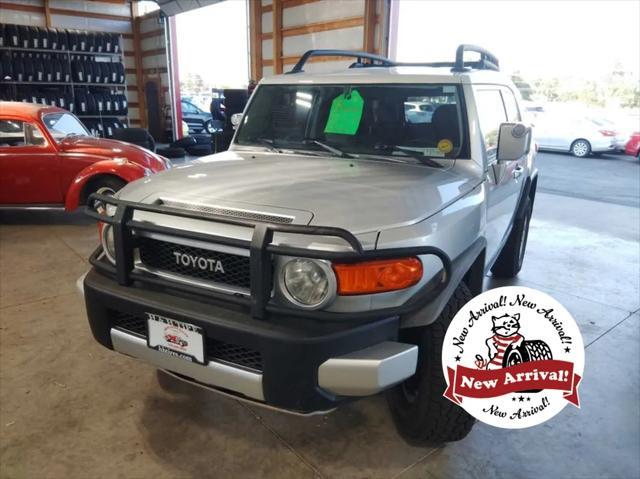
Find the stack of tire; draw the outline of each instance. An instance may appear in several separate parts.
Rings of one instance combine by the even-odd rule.
[[[21,49],[64,50],[83,52],[108,53],[120,53],[120,34],[80,31],[80,30],[34,27],[22,25],[0,24],[0,47]]]
[[[121,52],[121,36],[117,34],[64,29],[33,27],[21,25],[0,24],[0,99],[36,103],[64,108],[79,116],[95,136],[111,137],[115,128],[127,128],[120,118],[128,115],[128,105],[124,91],[110,88],[111,84],[125,84],[125,69],[123,63],[106,54],[117,54]],[[8,83],[2,87],[2,82]]]
[[[213,149],[211,136],[207,134],[194,134],[180,139],[170,144],[170,148],[178,148],[183,150],[188,154],[194,156],[205,156],[213,153]]]
[[[126,124],[117,118],[93,119],[83,119],[83,123],[93,136],[108,138],[113,138],[115,129],[124,129],[128,128]]]

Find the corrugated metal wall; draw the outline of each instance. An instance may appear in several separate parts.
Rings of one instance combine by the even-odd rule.
[[[252,56],[252,78],[258,80],[263,77],[288,71],[303,53],[310,49],[335,49],[358,50],[386,55],[388,42],[387,38],[389,9],[390,0],[250,0],[250,13]],[[305,71],[330,71],[348,66],[353,61],[332,57],[311,58],[310,63],[305,67]]]
[[[5,0],[0,2],[0,23],[19,24],[32,26],[79,29],[83,30],[118,33],[123,34],[123,48],[127,73],[127,94],[129,106],[129,119],[132,126],[140,125],[139,102],[134,60],[133,27],[131,6],[130,2],[113,0],[105,1],[59,0]]]

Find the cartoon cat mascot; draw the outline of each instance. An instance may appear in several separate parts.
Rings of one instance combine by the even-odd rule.
[[[486,340],[486,344],[488,348],[488,359],[484,359],[481,355],[476,355],[476,366],[480,369],[498,369],[502,368],[502,363],[506,349],[511,345],[518,348],[526,338],[519,334],[520,324],[519,322],[520,316],[519,312],[511,315],[507,314],[499,317],[492,316],[492,321],[493,325],[492,329],[493,335]]]

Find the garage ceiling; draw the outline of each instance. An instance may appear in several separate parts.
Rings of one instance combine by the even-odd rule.
[[[174,15],[218,3],[223,0],[156,0],[162,11],[168,16]]]

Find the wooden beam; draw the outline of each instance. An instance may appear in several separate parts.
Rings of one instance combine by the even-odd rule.
[[[76,10],[63,9],[59,8],[50,8],[51,14],[63,15],[68,16],[78,17],[93,18],[107,20],[121,21],[126,22],[131,22],[132,17],[120,15],[107,14],[84,11]]]
[[[376,15],[376,6],[377,0],[365,0],[364,27],[363,50],[366,52],[374,52],[375,46]]]
[[[251,52],[251,78],[257,82],[262,78],[262,56],[262,42],[263,38],[262,29],[262,12],[260,0],[254,0],[250,2],[250,10]]]
[[[147,56],[162,55],[166,55],[166,50],[165,46],[160,48],[153,49],[147,50],[143,50],[141,51],[142,55]]]
[[[337,56],[319,56],[317,57],[310,57],[307,61],[307,63],[334,62],[335,61],[349,61],[349,57]],[[282,58],[283,64],[288,65],[292,64],[296,64],[300,58],[301,55],[295,55],[293,56],[287,56]]]
[[[303,26],[286,28],[282,30],[282,37],[287,37],[332,30],[355,27],[364,25],[365,21],[364,17],[353,17],[340,20],[327,22],[311,23]]]
[[[268,40],[273,39],[273,33],[271,32],[267,32],[269,33],[262,33],[261,35],[261,39],[264,40]]]
[[[140,18],[133,18],[134,8],[134,4],[132,1],[130,9],[133,20],[132,24],[133,36],[133,53],[135,65],[136,87],[138,93],[139,111],[139,115],[142,120],[141,124],[145,127],[147,126],[147,121],[146,102],[144,89],[142,65],[141,43],[140,32]]]
[[[143,68],[142,70],[145,75],[159,75],[163,73],[168,73],[168,71],[167,67],[162,66],[164,67],[153,67]]]
[[[39,6],[26,5],[3,2],[0,1],[0,10],[3,9],[16,11],[20,11],[32,13],[37,13],[44,14],[44,8]]]
[[[151,38],[153,37],[164,36],[164,30],[165,29],[162,28],[158,29],[152,30],[140,34],[140,38],[143,39]]]
[[[265,13],[273,11],[273,2],[272,4],[261,6],[261,9],[262,13]],[[257,0],[259,1],[261,0]]]
[[[283,35],[282,22],[283,14],[282,0],[273,0],[273,41],[274,74],[279,74],[283,72],[282,55]]]
[[[283,0],[284,4],[283,3],[283,8],[290,8],[302,5],[319,2],[321,0]]]

